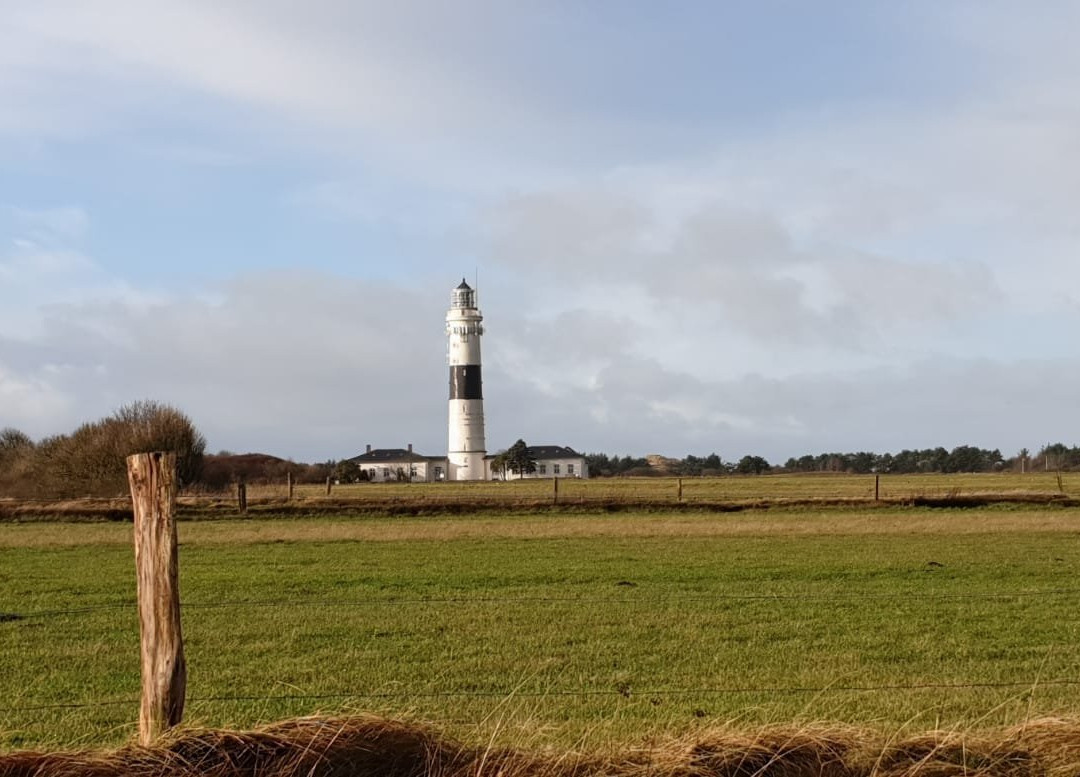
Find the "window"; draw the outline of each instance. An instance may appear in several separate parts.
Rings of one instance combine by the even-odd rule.
[[[560,474],[560,469],[561,465],[557,463],[553,464],[553,474],[558,475]]]
[[[375,480],[376,478],[376,469],[374,468],[369,468],[368,472],[369,476],[369,480]]]
[[[547,471],[547,465],[544,463],[540,463],[538,466],[538,474],[542,475],[546,475]]]
[[[417,475],[417,468],[415,465],[411,465],[410,468],[410,477],[414,477],[414,479]]]
[[[573,475],[574,473],[574,464],[570,462],[567,466],[567,474],[569,475]]]
[[[441,466],[436,466],[434,469],[434,477],[437,481],[443,479],[443,470]]]
[[[383,467],[382,469],[382,473],[384,478],[388,478],[389,476],[389,472],[390,472],[388,467]]]

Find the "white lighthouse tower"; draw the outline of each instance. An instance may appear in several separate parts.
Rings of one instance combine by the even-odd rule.
[[[453,290],[451,305],[446,317],[446,329],[448,340],[449,388],[449,405],[448,480],[485,480],[485,439],[482,392],[480,338],[483,333],[482,316],[476,305],[476,292],[464,280]]]

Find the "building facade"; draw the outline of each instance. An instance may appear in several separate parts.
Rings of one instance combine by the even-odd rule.
[[[371,482],[437,482],[447,479],[448,462],[446,457],[432,457],[420,455],[414,451],[410,443],[405,449],[374,449],[369,444],[365,453],[347,460],[360,470],[360,477]]]
[[[552,445],[541,445],[539,446],[527,446],[526,450],[530,458],[535,462],[536,468],[533,473],[523,474],[500,470],[491,472],[492,479],[503,479],[507,480],[541,478],[589,478],[589,473],[586,458],[569,447]],[[494,457],[488,457],[489,470]]]

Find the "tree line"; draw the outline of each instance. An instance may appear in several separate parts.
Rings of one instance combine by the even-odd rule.
[[[206,440],[182,411],[156,401],[144,400],[128,404],[109,417],[81,425],[73,433],[50,436],[36,442],[20,430],[9,428],[0,430],[0,496],[27,498],[75,498],[83,496],[120,496],[128,490],[125,458],[132,453],[160,450],[177,452],[180,482],[186,490],[221,490],[241,479],[249,483],[281,483],[291,474],[294,482],[322,482],[328,477],[345,483],[362,476],[347,460],[307,465],[263,454],[205,454]],[[763,474],[768,472],[883,474],[1080,470],[1080,447],[1056,443],[1043,445],[1034,455],[1025,448],[1008,458],[1000,450],[961,445],[950,450],[940,447],[885,453],[861,452],[808,454],[790,458],[782,465],[774,465],[760,455],[747,454],[736,460],[723,460],[716,452],[703,456],[689,454],[680,459],[655,456],[643,457],[590,453],[585,455],[591,477],[674,476],[718,476],[734,474]],[[520,440],[494,457],[493,470],[525,475],[536,470],[524,441]]]
[[[869,452],[816,454],[787,459],[784,470],[795,472],[816,472],[887,473],[910,474],[925,472],[936,473],[955,473],[1040,470],[1053,471],[1080,469],[1080,447],[1055,443],[1042,446],[1034,456],[1026,447],[1013,456],[1005,457],[999,449],[987,449],[966,445],[958,446],[950,450],[940,447],[879,454]]]
[[[681,476],[717,476],[729,474],[761,474],[774,469],[765,458],[755,455],[745,455],[737,461],[725,461],[715,452],[704,456],[688,455],[681,459],[662,457],[609,456],[603,453],[589,453],[585,455],[590,477],[624,477],[672,475]]]
[[[591,453],[585,455],[591,477],[646,476],[715,476],[737,474],[760,474],[772,472],[809,473],[840,473],[861,474],[970,473],[1004,471],[1063,471],[1080,470],[1080,446],[1067,446],[1061,442],[1042,446],[1034,455],[1025,447],[1012,457],[1005,457],[999,449],[985,449],[968,445],[958,446],[950,450],[943,447],[908,450],[892,453],[856,452],[807,454],[787,459],[783,465],[772,465],[763,456],[748,454],[736,460],[722,460],[715,452],[705,456],[688,455],[681,459],[658,457],[645,458]]]

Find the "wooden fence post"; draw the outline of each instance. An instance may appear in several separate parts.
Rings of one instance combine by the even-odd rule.
[[[331,476],[327,476],[326,481],[326,496],[331,496],[331,489],[332,485]]]
[[[558,504],[558,482],[559,478],[557,476],[553,476],[553,504]]]
[[[287,471],[287,485],[288,493],[287,500],[291,502],[293,498],[294,491],[294,487],[293,478],[291,471]]]
[[[186,668],[181,631],[177,539],[174,511],[177,488],[175,453],[154,452],[137,454],[127,457],[127,466],[134,516],[134,544],[141,646],[141,697],[139,717],[139,742],[148,747],[164,730],[180,723],[183,715],[186,689]]]
[[[875,501],[880,501],[880,475],[875,474]]]
[[[681,476],[677,482],[677,501],[681,503],[683,499],[683,482]]]
[[[238,482],[237,487],[237,495],[239,512],[242,514],[246,514],[247,508],[246,483],[243,477],[241,477]]]

